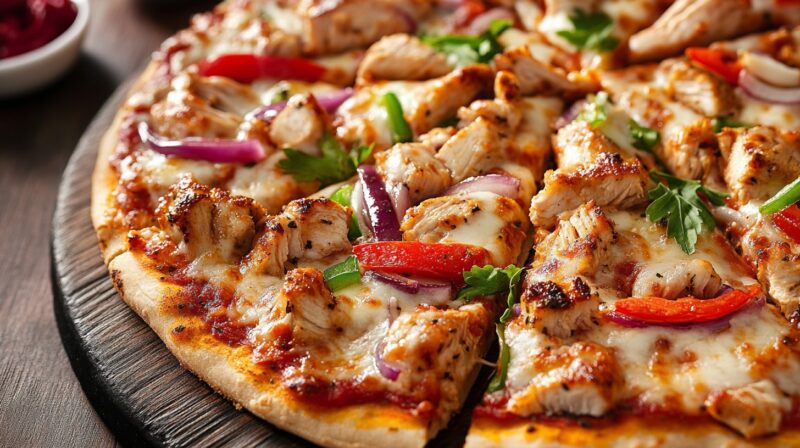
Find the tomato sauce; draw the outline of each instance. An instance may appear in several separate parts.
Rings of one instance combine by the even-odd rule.
[[[247,337],[248,327],[239,325],[229,320],[227,314],[228,307],[234,300],[234,293],[228,289],[215,286],[205,282],[189,280],[175,297],[168,299],[168,306],[172,311],[182,315],[199,316],[205,323],[209,332],[217,339],[231,346],[248,345],[249,341]],[[177,283],[183,283],[182,278],[176,276]]]
[[[55,39],[70,27],[77,17],[77,8],[70,0],[7,0],[0,2],[0,60],[29,52],[41,47]]]

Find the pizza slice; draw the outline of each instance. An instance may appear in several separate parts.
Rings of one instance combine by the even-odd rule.
[[[766,300],[766,293],[715,225],[707,201],[720,205],[723,195],[698,183],[655,171],[652,178],[628,175],[621,167],[647,165],[649,159],[625,150],[624,138],[636,135],[615,133],[609,120],[620,111],[606,101],[599,106],[596,97],[582,108],[574,121],[560,129],[554,139],[558,168],[545,176],[545,186],[533,199],[532,218],[541,222],[517,304],[497,323],[501,349],[496,372],[481,405],[475,411],[466,446],[748,446],[762,442],[771,446],[789,446],[797,443],[798,376],[797,328]],[[555,217],[542,214],[543,197],[563,207]],[[616,170],[600,169],[616,159]],[[562,201],[552,199],[560,191]]]

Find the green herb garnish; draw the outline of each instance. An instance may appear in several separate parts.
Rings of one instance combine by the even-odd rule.
[[[589,97],[589,100],[576,118],[576,120],[586,122],[592,128],[596,129],[602,126],[608,119],[608,112],[606,107],[609,102],[608,95],[606,92],[600,92],[595,95]]]
[[[476,63],[489,63],[495,56],[503,51],[502,45],[496,39],[506,30],[512,27],[512,21],[505,19],[499,19],[491,22],[488,30],[477,36],[461,35],[421,36],[422,41],[436,50],[447,55],[449,64],[457,67]]]
[[[328,268],[323,272],[324,279],[330,290],[335,292],[353,284],[360,282],[361,276],[358,262],[355,256],[351,255],[343,261]]]
[[[780,211],[792,205],[800,200],[800,177],[783,188],[771,198],[764,203],[759,209],[760,213],[763,215],[769,215]]]
[[[632,118],[629,122],[629,131],[633,146],[637,149],[648,152],[652,152],[659,140],[660,136],[657,130],[641,125]]]
[[[704,187],[698,180],[684,180],[662,172],[652,171],[649,176],[658,183],[657,187],[649,191],[650,204],[645,211],[651,223],[667,219],[667,236],[675,239],[685,253],[690,254],[694,253],[698,236],[703,230],[712,231],[715,227],[715,222],[713,217],[703,201],[697,193],[701,192],[712,204],[719,206],[724,204],[724,199],[727,195]],[[667,181],[666,186],[660,180]]]
[[[330,198],[333,201],[345,207],[351,207],[351,195],[352,197],[353,186],[348,184],[342,186],[333,193]],[[362,236],[356,215],[351,213],[351,218],[348,230],[348,239],[352,241]]]
[[[347,153],[340,143],[333,136],[325,134],[320,141],[321,156],[313,156],[293,148],[284,148],[285,159],[279,161],[280,168],[286,173],[292,175],[295,180],[303,182],[314,181],[319,181],[323,187],[348,179],[354,175],[358,166],[369,157],[372,151],[372,146],[359,146]]]
[[[411,129],[404,116],[402,106],[397,97],[393,92],[386,92],[382,98],[382,102],[387,112],[391,128],[392,128],[392,138],[394,143],[408,142],[412,140],[413,136]]]
[[[504,388],[510,357],[510,348],[504,340],[505,325],[512,315],[517,293],[517,287],[520,280],[522,269],[510,264],[504,269],[488,265],[483,267],[473,266],[469,271],[464,273],[464,280],[467,286],[458,292],[457,299],[468,301],[477,296],[500,294],[506,294],[507,308],[500,317],[496,327],[501,350],[498,359],[499,367],[486,390],[491,393]]]
[[[755,125],[748,123],[737,121],[728,116],[722,116],[711,119],[712,130],[716,133],[721,132],[723,128],[749,128],[755,126]]]
[[[576,8],[570,16],[568,17],[574,29],[557,31],[556,34],[566,40],[574,46],[581,49],[592,50],[600,53],[614,50],[619,43],[618,39],[610,35],[614,27],[613,19],[604,12],[596,12],[588,14],[584,11]]]

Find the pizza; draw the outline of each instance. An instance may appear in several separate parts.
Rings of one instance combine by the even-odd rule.
[[[180,363],[225,397],[271,424],[323,446],[425,446],[459,411],[472,413],[465,446],[607,446],[611,447],[800,446],[800,3],[789,0],[335,0],[230,0],[192,19],[191,25],[164,42],[133,86],[101,143],[93,180],[91,215],[102,253],[118,295],[153,329]],[[475,409],[465,409],[465,398],[476,388],[483,396]]]

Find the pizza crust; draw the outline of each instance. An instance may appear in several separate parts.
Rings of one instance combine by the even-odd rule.
[[[800,445],[800,430],[785,430],[778,434],[764,439],[746,440],[722,426],[713,422],[687,424],[666,421],[656,424],[652,421],[630,419],[613,426],[595,429],[587,429],[576,427],[565,428],[533,422],[523,422],[511,424],[502,424],[474,418],[464,447],[469,448],[517,447],[534,448],[603,447],[608,448],[736,448],[767,447],[784,447]]]

